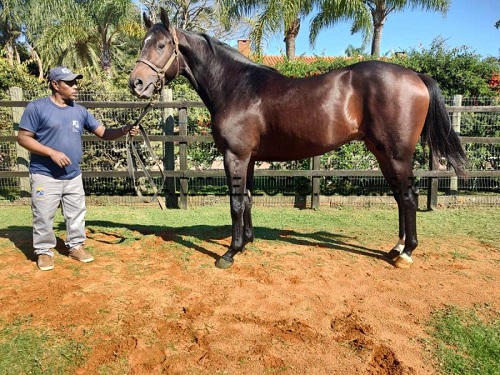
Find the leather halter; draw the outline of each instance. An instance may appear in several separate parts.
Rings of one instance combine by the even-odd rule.
[[[169,59],[163,67],[164,68],[160,68],[153,63],[145,59],[138,59],[136,63],[143,63],[149,67],[157,73],[158,78],[155,84],[154,84],[157,91],[160,91],[165,83],[165,73],[170,67],[173,63],[176,58],[177,60],[177,70],[176,77],[179,73],[180,68],[178,56],[179,54],[179,44],[176,32],[174,27],[171,27],[169,30],[173,37],[174,46],[174,50],[172,54]]]

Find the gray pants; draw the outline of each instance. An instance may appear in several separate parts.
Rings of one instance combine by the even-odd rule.
[[[56,245],[56,239],[53,226],[54,218],[60,202],[66,225],[66,230],[67,234],[65,244],[70,250],[82,245],[86,239],[85,230],[85,216],[86,210],[84,189],[81,175],[71,180],[60,180],[50,177],[38,174],[30,174],[32,194],[33,232],[33,242],[34,252],[36,255],[45,254],[53,256],[53,249]]]

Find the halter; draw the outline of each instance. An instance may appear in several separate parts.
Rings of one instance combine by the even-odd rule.
[[[179,52],[179,43],[174,26],[169,30],[173,37],[174,46],[174,50],[168,61],[166,63],[163,68],[160,68],[151,62],[145,59],[138,59],[137,63],[141,62],[149,67],[157,73],[158,79],[154,85],[157,91],[160,91],[164,84],[166,71],[170,68],[176,58],[177,58],[177,76],[179,73],[180,67],[178,58]]]

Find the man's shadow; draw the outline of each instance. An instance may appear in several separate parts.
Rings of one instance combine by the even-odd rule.
[[[10,226],[6,229],[0,229],[0,238],[5,238],[11,241],[19,251],[23,253],[27,260],[36,261],[36,257],[34,253],[32,235],[34,229],[30,226]],[[56,234],[56,244],[55,251],[63,255],[68,255],[68,249],[66,248],[64,240]],[[65,223],[59,223],[54,228],[58,233],[66,230]]]

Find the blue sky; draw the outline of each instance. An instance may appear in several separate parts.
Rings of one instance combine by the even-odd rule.
[[[451,5],[447,15],[443,16],[439,13],[410,10],[390,14],[383,29],[381,45],[381,54],[421,47],[428,49],[435,38],[440,37],[444,39],[447,46],[451,48],[463,46],[468,46],[471,50],[483,57],[493,56],[500,57],[500,29],[496,29],[494,25],[500,18],[500,0],[451,0]],[[346,48],[349,44],[359,48],[362,43],[361,35],[350,35],[350,24],[346,23],[339,24],[332,28],[322,30],[318,36],[314,49],[310,47],[308,40],[309,30],[309,21],[307,18],[302,24],[296,43],[296,55],[307,55],[343,56]],[[284,44],[282,35],[276,35],[263,46],[266,55],[284,55]],[[370,52],[370,44],[366,49]]]

